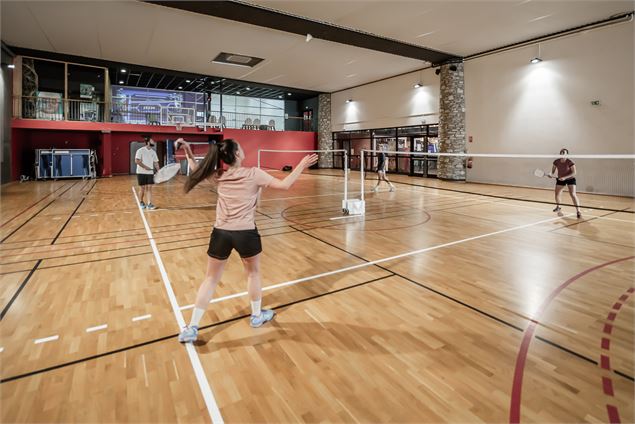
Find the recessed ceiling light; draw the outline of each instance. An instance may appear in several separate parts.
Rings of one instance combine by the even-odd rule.
[[[533,58],[530,61],[531,64],[535,64],[541,62],[542,60],[541,58],[537,57]]]
[[[6,66],[10,69],[14,69],[15,67],[15,65],[13,64],[9,64]]]
[[[242,93],[238,92],[235,94],[239,95]]]
[[[190,80],[189,79],[184,82],[189,83],[190,83]]]
[[[250,87],[246,87],[246,90],[249,91],[250,89]]]
[[[281,95],[279,95],[278,98],[281,99],[284,97]]]
[[[291,93],[287,93],[287,96],[291,96],[292,94]]]
[[[178,89],[182,89],[184,87],[180,86],[179,85]]]
[[[120,72],[125,73],[128,71],[125,69],[121,69]]]
[[[120,79],[119,84],[124,84],[124,82],[125,81],[121,80]]]

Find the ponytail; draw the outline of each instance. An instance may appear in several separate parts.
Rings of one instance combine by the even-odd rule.
[[[232,166],[236,160],[236,153],[238,146],[236,142],[232,139],[227,139],[219,143],[211,145],[209,150],[204,158],[198,165],[197,169],[191,173],[185,183],[184,189],[186,194],[202,181],[212,176],[220,177],[223,172],[223,168],[222,163]]]

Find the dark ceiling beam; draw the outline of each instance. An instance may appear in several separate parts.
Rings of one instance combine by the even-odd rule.
[[[162,1],[146,0],[145,2],[162,6],[230,20],[305,36],[310,33],[314,38],[367,49],[428,62],[434,65],[459,60],[459,56],[356,30],[346,28],[289,14],[255,5],[236,1]]]

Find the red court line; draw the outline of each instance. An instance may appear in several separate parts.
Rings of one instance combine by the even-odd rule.
[[[629,256],[600,264],[585,270],[575,275],[553,290],[547,298],[542,303],[535,314],[533,319],[531,319],[524,333],[520,348],[517,355],[512,386],[512,391],[510,401],[510,408],[509,423],[516,424],[520,422],[521,402],[522,386],[525,366],[529,347],[540,318],[553,300],[567,287],[582,277],[596,270],[624,261],[634,259],[635,256]]]
[[[612,380],[610,376],[602,376],[602,388],[605,395],[613,398],[614,394]],[[616,406],[607,404],[607,414],[611,423],[620,423],[619,410]],[[601,367],[607,369],[608,371],[609,355],[609,351],[606,355],[600,355]],[[635,290],[635,287],[630,287],[619,299],[620,301],[625,302]],[[609,349],[610,341],[607,337],[602,337],[602,348]],[[604,329],[604,333],[611,334],[612,324],[605,323]],[[617,312],[611,312],[607,318],[607,320],[614,321],[616,317]],[[620,309],[614,307],[618,304],[621,308],[621,303],[616,303],[613,307],[613,309]],[[605,367],[605,361],[607,366],[606,368]],[[607,326],[609,330],[607,333]]]
[[[610,361],[609,357],[605,355],[601,355],[600,358],[600,364],[601,368],[608,370],[610,370]]]
[[[607,323],[604,325],[603,332],[610,335],[612,332],[613,326],[610,324]]]
[[[610,396],[614,396],[612,381],[611,379],[606,377],[602,377],[602,383],[604,394]]]
[[[609,418],[609,420],[611,424],[620,424],[621,422],[618,411],[616,407],[612,405],[607,405],[607,411]]]
[[[607,350],[611,349],[610,348],[610,340],[607,338],[603,337],[601,340],[601,348]]]
[[[3,227],[11,221],[18,217],[22,214],[47,198],[54,194],[61,189],[67,185],[63,184],[62,186],[45,196],[30,205],[0,225],[0,228]]]

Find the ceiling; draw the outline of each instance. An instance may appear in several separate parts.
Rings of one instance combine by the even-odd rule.
[[[12,46],[178,71],[200,77],[211,76],[323,92],[331,92],[419,69],[429,65],[427,61],[315,38],[308,43],[302,35],[138,1],[4,1],[0,2],[2,40]],[[511,0],[507,1],[317,1],[259,1],[251,3],[308,18],[455,55],[464,56],[607,18],[612,15],[633,10],[633,2],[604,0],[560,1]],[[220,51],[260,57],[266,59],[253,69],[210,62]]]

